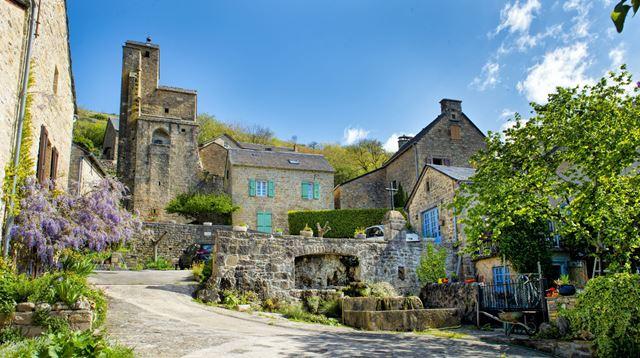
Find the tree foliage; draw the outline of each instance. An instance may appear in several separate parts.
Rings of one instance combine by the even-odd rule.
[[[231,197],[226,194],[183,193],[177,196],[168,203],[166,210],[169,213],[174,213],[199,222],[212,222],[221,224],[225,224],[229,223],[229,215],[240,208],[233,205]]]
[[[432,243],[428,243],[426,250],[421,256],[416,272],[419,280],[422,284],[434,283],[438,282],[438,279],[446,277],[446,268],[447,250],[443,247],[436,247],[436,245]]]
[[[628,14],[630,10],[634,10],[633,11],[634,16],[640,8],[640,0],[630,0],[628,3],[627,0],[620,0],[616,5],[613,10],[611,14],[611,18],[615,26],[618,33],[621,33],[623,30],[625,21]]]
[[[353,157],[361,170],[364,172],[370,171],[380,167],[385,162],[389,159],[389,155],[383,148],[382,144],[379,140],[369,139],[364,139],[352,145],[347,146],[347,153]]]
[[[547,104],[532,104],[534,115],[526,122],[516,115],[514,126],[504,132],[504,137],[497,133],[488,133],[486,148],[472,159],[477,173],[472,177],[473,185],[463,185],[454,202],[458,211],[467,210],[465,221],[469,252],[488,252],[491,248],[502,247],[514,239],[513,232],[521,225],[529,225],[538,222],[553,222],[566,244],[588,247],[590,253],[609,260],[612,269],[628,266],[640,246],[640,196],[636,195],[640,184],[637,164],[640,160],[640,110],[636,88],[630,92],[631,77],[623,67],[620,74],[611,73],[593,85],[582,88],[558,88],[556,93],[549,95]],[[522,237],[515,242],[522,242],[526,238]]]
[[[74,122],[73,133],[73,142],[82,145],[99,158],[101,154],[106,129],[109,116],[103,113],[95,112],[84,109],[79,109],[78,114],[78,119]]]

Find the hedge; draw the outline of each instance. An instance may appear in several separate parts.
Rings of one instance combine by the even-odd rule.
[[[314,230],[314,235],[316,232],[316,222],[323,226],[327,221],[332,229],[324,236],[330,238],[353,238],[356,228],[364,228],[381,224],[385,214],[390,209],[347,209],[314,211],[292,211],[288,212],[289,234],[297,235],[307,224]]]

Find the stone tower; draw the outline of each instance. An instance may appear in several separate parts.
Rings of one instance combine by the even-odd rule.
[[[196,91],[164,86],[159,85],[159,68],[160,48],[157,44],[128,41],[123,46],[122,72],[117,171],[119,179],[130,189],[131,197],[127,203],[128,207],[139,212],[143,220],[180,220],[179,218],[165,213],[166,204],[177,195],[189,191],[197,183],[199,168],[197,145],[197,98]]]

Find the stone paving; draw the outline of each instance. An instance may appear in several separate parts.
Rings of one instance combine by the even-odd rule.
[[[540,357],[545,355],[538,352],[514,346],[488,343],[475,339],[447,339],[428,335],[364,332],[344,327],[334,327],[294,322],[268,315],[240,313],[203,305],[193,301],[190,294],[194,284],[189,280],[190,271],[143,271],[137,272],[122,271],[118,272],[96,272],[91,281],[104,289],[109,297],[109,311],[106,330],[111,338],[134,348],[138,357],[231,357],[235,356],[250,357],[349,357],[356,356],[379,357],[431,356],[442,357],[498,357],[504,355],[511,357]]]

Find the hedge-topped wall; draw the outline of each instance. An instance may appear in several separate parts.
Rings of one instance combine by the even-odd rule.
[[[323,226],[327,221],[332,229],[324,236],[330,238],[350,238],[354,236],[354,231],[358,228],[364,228],[376,225],[381,225],[385,214],[390,209],[342,209],[338,210],[308,211],[291,211],[288,213],[289,233],[296,236],[307,224],[314,230],[314,234],[316,234],[316,222]]]

